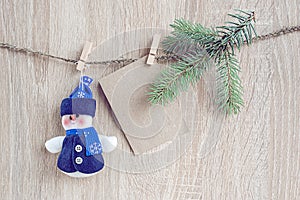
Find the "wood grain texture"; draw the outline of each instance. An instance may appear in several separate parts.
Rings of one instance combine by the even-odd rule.
[[[1,97],[0,171],[2,172],[0,194],[2,199],[164,199],[280,199],[295,200],[300,198],[300,116],[300,91],[299,87],[300,75],[300,34],[296,33],[257,43],[252,46],[243,48],[239,55],[242,70],[241,74],[245,91],[245,107],[239,115],[227,118],[221,124],[219,133],[215,137],[217,144],[204,155],[201,141],[210,133],[210,126],[213,122],[214,106],[211,101],[211,96],[207,91],[205,81],[201,81],[196,88],[200,111],[195,121],[197,128],[196,136],[191,146],[183,156],[172,164],[154,172],[136,174],[123,172],[108,167],[99,174],[87,179],[73,179],[64,175],[55,168],[57,156],[47,152],[43,145],[47,139],[64,134],[59,115],[59,107],[61,100],[69,94],[78,80],[78,73],[74,66],[44,58],[36,57],[0,49],[0,61],[2,70],[0,75]],[[117,34],[139,28],[152,27],[167,29],[169,24],[176,18],[181,17],[210,26],[222,24],[226,19],[226,14],[234,8],[251,9],[256,10],[257,32],[262,34],[287,26],[300,24],[299,0],[282,1],[278,0],[220,1],[197,0],[151,1],[108,1],[76,0],[54,1],[34,1],[0,0],[0,41],[9,42],[20,46],[29,47],[65,57],[78,58],[86,39],[98,45]],[[116,135],[121,143],[119,148],[129,151],[129,147],[114,121],[99,91],[99,87],[94,83],[93,90],[99,106],[95,127],[108,135]],[[99,67],[92,67],[87,74],[101,76],[107,69]],[[132,42],[151,43],[151,37],[145,37],[145,41],[127,41]],[[111,47],[110,52],[125,47],[121,42],[120,46]],[[109,53],[104,51],[102,57],[110,57]]]

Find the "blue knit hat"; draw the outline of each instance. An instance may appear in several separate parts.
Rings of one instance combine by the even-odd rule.
[[[74,114],[78,114],[89,115],[93,117],[95,116],[96,105],[96,101],[93,97],[91,89],[90,90],[89,85],[92,83],[93,79],[87,76],[83,76],[81,77],[80,78],[80,82],[79,86],[77,86],[68,98],[63,99],[62,103],[61,104],[61,116],[66,115]]]

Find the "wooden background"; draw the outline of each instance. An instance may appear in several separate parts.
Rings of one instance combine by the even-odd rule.
[[[201,143],[205,134],[209,134],[208,128],[213,110],[210,97],[202,80],[197,87],[198,103],[200,110],[197,120],[197,135],[192,145],[182,157],[174,163],[157,171],[148,173],[127,173],[108,167],[98,175],[85,179],[73,179],[64,175],[55,168],[57,156],[47,152],[44,147],[44,142],[53,136],[64,135],[59,116],[59,106],[62,99],[71,92],[78,79],[78,73],[73,65],[44,58],[31,56],[0,49],[1,121],[0,143],[1,199],[171,199],[280,199],[295,200],[300,198],[300,143],[299,139],[300,119],[300,90],[299,86],[300,76],[300,33],[294,33],[277,38],[259,42],[250,47],[244,47],[239,55],[242,70],[241,74],[245,91],[245,106],[239,115],[227,118],[222,124],[216,144],[209,154],[201,157]],[[221,25],[227,18],[226,14],[234,8],[250,9],[255,10],[257,20],[256,27],[259,35],[287,26],[300,24],[300,11],[299,0],[251,0],[247,1],[229,0],[193,0],[189,1],[171,0],[136,1],[132,0],[122,1],[94,0],[35,1],[0,0],[0,41],[6,42],[47,52],[65,57],[78,58],[85,40],[89,40],[98,45],[117,34],[139,28],[152,27],[167,29],[169,24],[176,18],[182,17],[209,26]],[[119,132],[98,93],[94,93],[102,110],[98,110],[95,127],[110,135],[117,135],[120,143],[119,148],[126,148],[126,141]],[[103,73],[104,67],[91,67],[90,73],[95,79]],[[120,49],[122,44],[110,48]],[[152,38],[145,38],[145,42],[149,42]],[[93,90],[97,89],[96,83]]]

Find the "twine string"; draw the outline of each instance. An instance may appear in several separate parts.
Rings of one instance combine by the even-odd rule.
[[[41,56],[64,62],[69,63],[76,65],[77,64],[79,60],[57,56],[52,54],[32,49],[31,48],[21,47],[9,43],[1,42],[0,43],[0,48],[6,49],[11,51],[24,53],[29,54],[36,56]],[[259,41],[265,40],[278,37],[283,35],[300,31],[300,25],[296,26],[292,26],[284,28],[281,29],[264,35],[260,35],[254,38],[253,39],[254,42]],[[130,63],[134,62],[138,59],[136,58],[126,58],[122,59],[118,59],[103,61],[93,61],[85,62],[85,64],[101,65],[118,64]],[[156,60],[161,61],[172,60],[177,57],[174,55],[162,55],[160,56],[156,56]]]

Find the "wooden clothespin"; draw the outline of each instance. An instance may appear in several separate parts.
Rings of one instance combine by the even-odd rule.
[[[160,41],[160,36],[161,38],[160,34],[155,34],[153,37],[153,41],[151,47],[148,58],[146,63],[150,65],[154,64],[155,58],[158,48]]]
[[[86,42],[83,49],[82,53],[80,57],[80,60],[78,61],[76,69],[80,71],[82,71],[84,68],[85,62],[86,62],[89,55],[92,50],[92,43],[88,41],[86,41]]]

